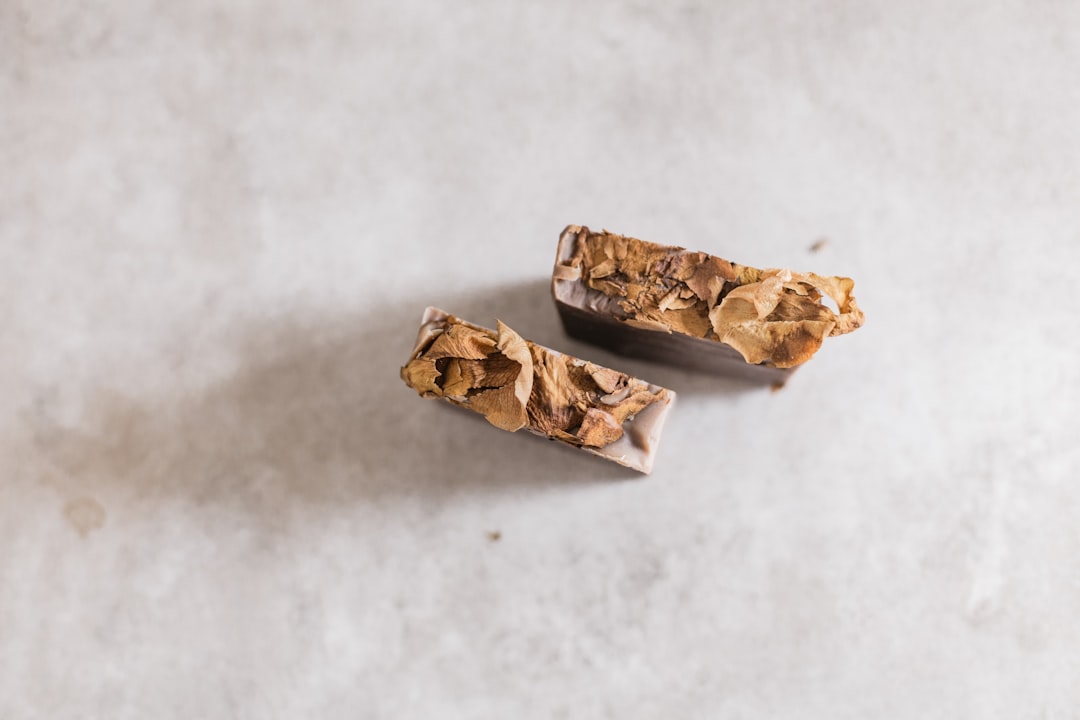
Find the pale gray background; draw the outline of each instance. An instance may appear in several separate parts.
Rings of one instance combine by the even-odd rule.
[[[1075,271],[1080,258],[1080,4],[1065,2],[325,2],[5,2],[0,7],[0,711],[1,718],[1074,718],[1080,716],[1080,373]],[[755,391],[613,356],[563,338],[545,286],[559,230],[580,222],[754,263],[853,276],[869,322],[854,335],[831,340],[782,392]],[[508,435],[416,395],[397,380],[423,306],[432,302],[486,325],[498,316],[528,337],[668,384],[682,394],[649,479],[522,434]]]

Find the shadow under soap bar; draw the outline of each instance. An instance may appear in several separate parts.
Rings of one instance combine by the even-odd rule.
[[[623,354],[704,372],[735,377],[762,384],[781,384],[819,349],[825,337],[849,333],[860,326],[864,320],[852,294],[852,279],[742,266],[707,254],[572,225],[560,237],[552,279],[552,295],[568,335]],[[835,312],[822,302],[823,295],[834,299],[839,312]]]
[[[424,313],[413,354],[401,371],[402,380],[424,397],[439,398],[482,414],[492,425],[511,432],[521,429],[571,445],[644,473],[651,470],[666,416],[675,398],[674,392],[610,369],[531,343],[500,322],[496,331],[474,325],[431,306]]]

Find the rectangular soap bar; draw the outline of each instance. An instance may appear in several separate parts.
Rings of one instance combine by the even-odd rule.
[[[781,383],[820,348],[824,338],[857,330],[864,320],[852,294],[852,279],[742,266],[707,254],[573,225],[561,234],[552,279],[552,295],[568,335],[623,354],[720,375],[734,376],[764,384]],[[822,301],[826,295],[838,305],[836,313]]]
[[[500,321],[495,331],[466,322],[437,308],[428,307],[422,318],[416,344],[408,363],[401,370],[401,378],[423,397],[439,398],[482,414],[494,426],[512,432],[521,429],[568,444],[644,473],[651,470],[667,414],[676,397],[675,392],[527,341]]]

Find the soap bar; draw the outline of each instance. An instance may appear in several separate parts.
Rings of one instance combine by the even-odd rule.
[[[662,245],[604,231],[592,232],[587,227],[571,225],[560,236],[552,280],[553,298],[568,335],[623,354],[705,372],[736,377],[764,384],[782,384],[797,367],[808,361],[821,346],[824,338],[852,332],[863,323],[863,315],[852,294],[852,279],[773,269],[758,269],[680,247]],[[830,297],[836,304],[836,312],[822,301]]]
[[[667,414],[676,397],[674,392],[598,365],[529,342],[500,321],[495,331],[470,323],[430,306],[422,317],[416,344],[408,362],[401,370],[401,379],[425,398],[440,398],[483,415],[490,424],[508,431],[525,430],[578,448],[644,473],[650,472]]]

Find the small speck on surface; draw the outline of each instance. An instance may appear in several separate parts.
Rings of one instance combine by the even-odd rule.
[[[64,514],[71,526],[84,538],[90,533],[104,526],[106,517],[105,509],[96,499],[89,497],[80,497],[67,502],[64,507]]]

